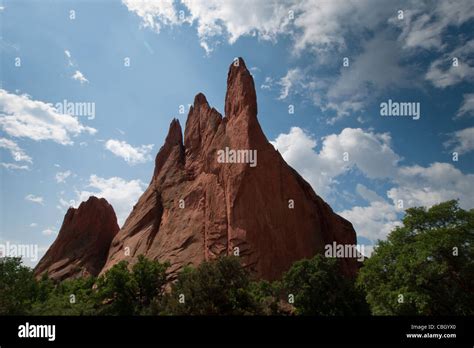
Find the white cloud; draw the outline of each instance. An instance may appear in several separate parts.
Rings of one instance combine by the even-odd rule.
[[[26,137],[37,141],[46,140],[52,140],[60,144],[65,145],[73,144],[71,137],[76,136],[84,132],[91,134],[96,134],[96,129],[82,125],[75,116],[59,113],[52,105],[37,100],[33,100],[27,95],[20,95],[12,94],[0,88],[0,127],[9,135],[15,137]]]
[[[59,183],[64,183],[66,180],[72,173],[70,170],[68,170],[61,172],[57,172],[55,176],[56,182]]]
[[[82,84],[90,82],[89,81],[83,74],[83,73],[78,70],[76,70],[74,74],[70,77],[73,77],[71,78],[78,81]]]
[[[152,160],[150,153],[153,148],[153,144],[138,146],[140,147],[134,147],[124,141],[121,141],[113,139],[109,139],[105,144],[105,148],[110,151],[115,155],[124,159],[128,163],[132,165],[140,163],[144,163]]]
[[[438,88],[444,88],[455,85],[464,81],[474,81],[474,59],[472,59],[472,52],[474,52],[474,40],[471,40],[450,52],[446,53],[441,57],[432,62],[426,74],[425,78]],[[454,65],[453,58],[458,58],[457,65]]]
[[[322,138],[322,143],[319,152],[314,149],[317,143],[315,139],[300,128],[292,127],[289,134],[280,134],[272,143],[279,151],[287,162],[295,168],[304,178],[310,182],[317,193],[325,197],[331,192],[336,177],[356,167],[369,178],[384,178],[393,176],[396,171],[396,167],[400,158],[391,148],[391,137],[388,133],[379,134],[371,132],[366,132],[361,129],[346,128],[339,134],[332,134]],[[343,160],[346,152],[348,156],[348,161]]]
[[[474,127],[469,127],[471,128],[466,128],[455,132],[451,135],[451,139],[444,143],[445,147],[451,148],[451,149],[459,154],[464,154],[474,150]]]
[[[396,21],[401,27],[402,31],[400,38],[404,43],[404,48],[413,48],[434,49],[438,50],[443,49],[445,45],[442,35],[449,27],[458,27],[474,17],[474,3],[469,0],[443,0],[445,1],[423,2],[413,0],[404,12],[404,20]]]
[[[467,116],[471,116],[474,115],[474,93],[470,93],[468,94],[464,94],[463,97],[463,103],[457,113],[456,118]]]
[[[91,175],[87,187],[93,188],[90,190],[77,191],[77,200],[67,202],[63,200],[61,204],[70,205],[77,207],[82,201],[86,201],[91,195],[101,198],[105,198],[113,207],[117,216],[119,225],[121,226],[143,192],[145,184],[139,180],[130,180],[128,181],[119,177],[103,178],[96,175]]]
[[[28,226],[33,227],[37,227],[38,225],[39,224],[32,222],[34,223],[32,223]]]
[[[51,228],[48,228],[42,231],[43,236],[44,235],[49,236],[56,234],[56,231],[55,230]]]
[[[4,138],[0,138],[0,148],[4,148],[8,150],[15,161],[19,162],[20,161],[29,162],[27,163],[32,163],[32,158],[25,153],[24,150],[19,147],[18,144],[11,140]]]
[[[400,166],[402,158],[391,149],[391,136],[386,133],[379,134],[360,129],[346,128],[339,134],[333,134],[323,137],[318,151],[316,139],[298,127],[293,127],[288,134],[280,134],[272,143],[288,163],[292,166],[311,184],[316,193],[327,200],[338,184],[337,178],[355,167],[369,179],[381,179],[393,186],[385,193],[390,202],[362,184],[356,185],[356,192],[370,204],[364,207],[356,206],[339,213],[353,223],[358,234],[371,239],[383,239],[398,223],[399,215],[404,209],[415,206],[431,206],[447,200],[458,199],[462,208],[470,209],[474,206],[474,174],[465,174],[451,164],[435,162],[428,166]],[[349,155],[349,161],[343,161],[344,151]],[[403,208],[398,208],[399,200],[403,201]],[[474,139],[470,132],[464,137]],[[471,139],[468,146],[472,146]]]
[[[197,32],[203,47],[209,50],[212,40],[219,36],[225,36],[230,44],[235,43],[241,36],[257,36],[261,39],[268,40],[274,40],[278,34],[284,33],[286,27],[289,22],[288,9],[289,11],[288,3],[284,3],[274,0],[264,1],[242,0],[237,1],[233,0],[226,1],[212,0],[183,0],[182,3],[186,6],[190,13],[190,20],[197,23]]]
[[[398,186],[391,189],[387,192],[387,196],[392,199],[394,203],[401,199],[404,203],[404,209],[414,206],[425,206],[429,207],[447,200],[455,199],[459,199],[460,206],[467,209],[471,209],[474,205],[474,174],[465,174],[451,164],[435,162],[426,167],[417,165],[400,167],[396,177],[395,182]]]
[[[122,0],[122,3],[127,7],[129,11],[133,12],[141,18],[143,27],[149,28],[159,33],[162,25],[172,25],[178,23],[178,14],[174,6],[174,0],[162,0],[158,1],[140,0]]]
[[[301,85],[302,83],[303,76],[302,71],[298,68],[293,68],[295,69],[290,69],[284,77],[282,77],[278,83],[281,87],[280,95],[279,95],[278,99],[282,100],[287,98],[290,93],[290,90],[296,85]]]
[[[443,47],[442,35],[449,26],[459,26],[473,17],[474,6],[470,0],[450,0],[435,2],[406,1],[402,3],[372,0],[321,1],[315,0],[260,1],[246,0],[190,0],[172,1],[121,0],[128,10],[141,17],[143,26],[159,32],[163,25],[175,25],[185,23],[196,23],[197,32],[202,47],[211,52],[213,44],[223,36],[231,45],[244,36],[256,36],[260,39],[274,41],[280,35],[291,37],[296,51],[309,49],[321,52],[331,49],[341,50],[347,47],[347,37],[349,33],[352,39],[361,38],[369,31],[376,31],[390,24],[401,28],[400,40],[405,48],[418,48],[438,49]],[[404,9],[404,20],[398,20],[397,14],[400,9]],[[178,9],[183,9],[184,18],[179,18]]]
[[[1,166],[9,170],[29,170],[29,166],[27,165],[18,165],[14,163],[10,163],[0,162],[0,166]]]
[[[44,205],[44,201],[43,197],[39,196],[36,196],[32,194],[28,194],[25,198],[25,200],[29,201],[43,205]]]
[[[376,191],[371,190],[364,185],[360,183],[356,185],[356,192],[364,199],[369,203],[374,202],[382,202],[386,201],[375,192]]]
[[[312,64],[291,70],[280,81],[279,99],[285,99],[292,90],[300,90],[324,111],[336,112],[336,116],[329,119],[329,124],[354,112],[360,113],[377,97],[391,88],[402,87],[413,87],[418,66],[408,67],[407,58],[411,57],[415,48],[446,50],[446,30],[450,27],[458,27],[474,17],[472,0],[460,1],[427,1],[421,2],[413,0],[398,2],[371,0],[322,1],[314,0],[263,1],[245,0],[189,0],[158,2],[123,1],[126,6],[141,17],[145,26],[151,27],[187,23],[195,24],[200,43],[209,55],[216,45],[226,41],[231,45],[243,36],[253,36],[259,39],[275,41],[280,37],[290,38],[293,46],[293,53],[297,55],[306,50],[316,52],[315,59],[323,63],[346,54],[351,61],[350,68],[341,68],[340,75],[321,83],[321,79],[317,72],[311,72],[311,76],[318,76],[318,81],[305,76]],[[427,79],[440,86],[455,83],[460,79],[471,79],[474,73],[466,62],[455,70],[444,71],[439,68],[441,61],[435,61],[426,75]],[[176,20],[178,8],[185,9],[185,19]],[[261,85],[261,89],[271,89],[271,84],[266,82]],[[404,17],[401,21],[397,16],[400,9],[404,10]],[[349,40],[356,46],[348,52]],[[290,76],[297,72],[305,72],[304,76]],[[296,82],[295,77],[300,78],[299,89]]]
[[[64,53],[67,59],[68,63],[68,65],[72,67],[73,65],[74,67],[74,64],[72,60],[72,56],[69,50],[65,50]]]
[[[353,224],[354,228],[358,235],[365,237],[373,241],[385,239],[390,232],[397,226],[401,225],[397,211],[393,205],[386,202],[377,200],[370,203],[370,205],[365,207],[356,206],[350,209],[339,212],[337,213],[348,220]]]
[[[260,88],[262,89],[271,90],[273,86],[274,82],[274,81],[272,77],[266,76],[268,77],[265,77],[264,83],[261,84]]]
[[[355,57],[349,57],[349,67],[342,67],[340,75],[333,82],[329,84],[327,91],[316,90],[315,94],[322,94],[326,96],[320,106],[325,110],[330,109],[336,111],[336,118],[330,119],[330,123],[344,116],[348,116],[352,112],[359,112],[364,111],[365,106],[383,93],[391,89],[408,85],[411,80],[408,68],[404,67],[400,64],[401,57],[400,52],[400,48],[397,43],[389,39],[383,32],[365,43],[361,54]]]

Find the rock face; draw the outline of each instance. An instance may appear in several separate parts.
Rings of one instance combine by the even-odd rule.
[[[180,124],[176,119],[172,121],[165,142],[156,157],[154,173],[150,183],[112,243],[103,273],[122,259],[133,263],[141,253],[149,258],[171,262],[170,274],[171,278],[183,266],[238,253],[243,264],[258,276],[269,280],[278,279],[296,260],[312,257],[334,241],[341,244],[356,244],[356,235],[350,222],[335,214],[302,177],[284,161],[281,155],[268,141],[257,120],[257,102],[253,78],[240,58],[230,66],[227,81],[227,90],[225,104],[225,117],[209,105],[204,94],[197,94],[189,112],[183,137]],[[227,148],[229,152],[240,150],[256,151],[256,166],[246,163],[235,163],[233,156],[224,157],[228,163],[221,163],[219,155]],[[343,272],[349,275],[355,275],[358,263],[353,259],[344,259]]]
[[[50,278],[57,280],[62,280],[68,278],[74,278],[89,275],[97,276],[105,263],[111,242],[119,230],[115,213],[112,207],[105,199],[101,199],[91,196],[86,202],[82,202],[78,208],[69,208],[65,216],[61,228],[55,241],[41,260],[36,267],[34,271],[35,275],[39,277],[46,272]]]

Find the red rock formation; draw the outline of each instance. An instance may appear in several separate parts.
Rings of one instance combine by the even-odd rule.
[[[105,263],[111,242],[119,230],[115,213],[111,205],[103,198],[99,198],[92,196],[86,202],[82,202],[78,208],[69,208],[64,218],[63,223],[56,239],[36,267],[34,271],[35,275],[39,277],[46,272],[50,278],[60,280],[89,275],[97,276]]]
[[[198,93],[189,112],[183,141],[180,125],[177,120],[172,120],[167,138],[156,158],[154,174],[149,186],[141,197],[112,243],[103,273],[122,259],[133,263],[140,254],[162,261],[170,261],[172,275],[183,266],[190,264],[196,265],[203,261],[238,252],[244,265],[261,277],[271,280],[278,278],[297,260],[310,257],[324,250],[324,245],[334,242],[355,244],[356,236],[351,223],[334,213],[303,178],[287,164],[266,138],[257,119],[257,102],[253,79],[241,58],[229,67],[224,119],[215,109],[210,107],[204,95]],[[233,150],[257,150],[257,165],[253,167],[245,163],[218,163],[218,151],[227,148]],[[343,270],[346,274],[354,275],[358,266],[354,259],[345,259]],[[290,209],[288,200],[294,200],[294,208]]]

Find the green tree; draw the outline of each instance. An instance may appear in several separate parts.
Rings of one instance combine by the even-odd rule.
[[[23,315],[28,313],[35,298],[37,290],[37,287],[33,272],[30,268],[22,265],[21,258],[11,257],[2,257],[0,260],[0,315]]]
[[[149,306],[152,301],[161,301],[164,291],[164,286],[166,285],[167,279],[166,272],[169,267],[169,263],[161,263],[157,261],[153,261],[146,259],[143,255],[139,255],[137,263],[132,267],[132,276],[136,286],[138,304],[139,310],[141,314],[149,314]]]
[[[164,308],[160,311],[164,314],[179,315],[239,315],[254,314],[259,312],[259,307],[251,293],[250,282],[248,273],[240,264],[238,258],[234,257],[222,257],[215,261],[202,263],[196,268],[185,268],[178,276],[177,282],[173,285],[171,294],[166,297]]]
[[[99,279],[97,283],[97,297],[100,303],[99,313],[109,315],[128,315],[151,314],[151,303],[160,303],[163,296],[165,286],[167,281],[166,272],[170,263],[162,263],[146,259],[143,255],[139,255],[138,260],[132,267],[130,272],[128,262],[122,261],[115,265],[102,276]]]
[[[135,280],[129,270],[127,261],[121,261],[115,265],[102,276],[98,280],[97,284],[98,298],[102,305],[99,311],[99,314],[112,315],[131,315],[135,314],[135,297],[138,291],[138,286]]]
[[[369,259],[365,261],[358,277],[358,283],[367,293],[367,299],[373,313],[379,315],[474,315],[474,210],[468,211],[459,208],[457,201],[452,200],[434,206],[429,209],[419,207],[407,209],[402,226],[392,231],[386,241],[380,241]]]
[[[306,315],[320,315],[324,316],[337,315],[364,315],[369,314],[367,305],[364,300],[363,295],[355,286],[354,281],[342,275],[339,264],[339,260],[335,258],[327,258],[320,254],[318,254],[311,259],[306,259],[295,262],[288,272],[283,275],[282,285],[288,297],[293,296],[297,314]]]

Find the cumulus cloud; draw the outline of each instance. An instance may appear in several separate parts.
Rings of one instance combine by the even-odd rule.
[[[393,205],[383,201],[377,200],[370,203],[370,205],[365,207],[357,206],[337,213],[352,223],[358,235],[365,237],[373,241],[386,239],[387,235],[397,226],[401,225],[397,211]]]
[[[65,145],[74,144],[71,138],[83,133],[96,134],[96,129],[82,125],[76,117],[66,114],[62,114],[50,104],[37,100],[33,100],[27,94],[18,95],[7,92],[6,90],[0,89],[0,127],[8,134],[13,137],[26,137],[36,141],[47,140],[52,140],[60,144]]]
[[[221,35],[225,36],[230,44],[235,43],[241,36],[257,36],[261,39],[268,40],[274,40],[278,34],[284,33],[286,27],[289,22],[288,4],[276,0],[264,1],[241,0],[237,1],[201,0],[183,0],[182,3],[186,6],[190,13],[190,18],[191,22],[196,22],[197,30],[198,35],[203,47],[209,52],[212,48],[212,40]]]
[[[298,171],[312,186],[315,192],[327,200],[338,185],[338,177],[356,167],[366,178],[382,180],[392,186],[383,197],[360,183],[356,187],[356,192],[369,203],[368,206],[357,206],[339,213],[352,222],[360,235],[373,239],[383,239],[398,223],[399,215],[404,209],[415,206],[431,206],[450,199],[458,199],[462,208],[471,209],[474,205],[474,175],[463,173],[451,164],[435,162],[426,167],[417,165],[411,166],[401,166],[402,158],[391,148],[391,136],[387,133],[376,133],[360,129],[346,128],[339,134],[333,134],[323,137],[319,146],[315,138],[300,128],[294,126],[288,134],[280,134],[272,143],[286,161]],[[346,153],[348,161],[343,161]]]
[[[134,147],[126,142],[113,139],[109,139],[105,144],[105,148],[110,151],[115,155],[124,159],[127,163],[132,165],[140,163],[144,163],[152,160],[150,153],[153,148],[153,144],[138,146],[140,147]]]
[[[18,144],[11,140],[4,138],[0,138],[0,148],[3,148],[9,151],[13,159],[18,162],[22,161],[30,163],[32,163],[32,158],[28,155],[26,154],[24,150],[19,147]]]
[[[387,196],[393,200],[394,204],[400,200],[404,202],[404,209],[415,206],[431,206],[452,199],[459,199],[460,206],[467,209],[474,207],[474,186],[472,185],[474,178],[474,174],[465,174],[451,164],[435,162],[426,167],[417,165],[400,167],[394,182],[398,185],[387,192]]]
[[[89,81],[83,74],[83,73],[78,70],[76,70],[74,74],[70,77],[74,80],[76,80],[80,82],[81,84],[88,83]]]
[[[391,136],[387,133],[379,134],[357,128],[346,128],[339,134],[333,134],[323,137],[319,152],[315,149],[317,142],[314,138],[299,127],[292,127],[288,134],[280,134],[272,143],[276,149],[280,152],[287,162],[300,172],[305,179],[309,181],[318,194],[327,197],[336,183],[335,178],[356,167],[369,178],[383,178],[390,177],[394,174],[398,162],[401,158],[391,149]]]
[[[25,198],[25,200],[35,203],[43,205],[44,204],[44,200],[43,197],[34,195],[32,194],[28,194]]]
[[[69,170],[65,170],[67,171],[58,172],[56,173],[55,178],[56,182],[59,183],[65,183],[66,179],[73,173]]]
[[[87,200],[91,195],[101,198],[105,198],[113,207],[117,216],[119,225],[121,226],[141,195],[144,191],[145,184],[141,181],[137,179],[132,180],[128,180],[118,177],[103,178],[96,175],[91,175],[89,181],[85,190],[76,191],[76,198],[72,200],[67,201],[62,198],[60,200],[60,207],[66,208],[70,206],[78,207],[81,202]]]

